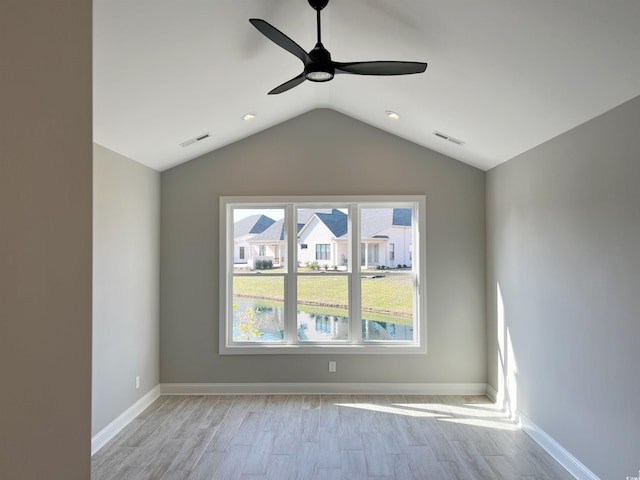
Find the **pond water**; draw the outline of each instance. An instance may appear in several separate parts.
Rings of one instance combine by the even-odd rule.
[[[238,306],[234,309],[233,338],[243,341],[278,342],[284,339],[284,320],[283,303],[265,300],[242,297],[233,297],[233,303]],[[315,342],[348,340],[349,328],[348,314],[347,310],[304,305],[298,305],[297,320],[297,335],[299,341],[311,341]],[[401,341],[413,341],[413,327],[410,319],[378,314],[369,314],[365,311],[362,315],[371,317],[362,319],[362,336],[364,340]]]

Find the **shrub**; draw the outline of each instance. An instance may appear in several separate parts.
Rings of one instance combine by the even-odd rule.
[[[272,269],[273,267],[273,261],[269,259],[270,260],[263,260],[257,259],[259,260],[255,260],[254,269],[259,270]]]

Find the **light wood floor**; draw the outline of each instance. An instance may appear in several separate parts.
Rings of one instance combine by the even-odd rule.
[[[266,395],[262,396],[162,396],[92,457],[92,479],[232,480],[285,479],[399,479],[469,479],[568,480],[573,478],[529,437],[506,418],[486,397],[468,396]]]

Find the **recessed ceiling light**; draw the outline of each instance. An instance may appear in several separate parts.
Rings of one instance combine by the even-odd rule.
[[[257,113],[248,113],[244,115],[241,118],[246,121],[250,121],[255,119],[257,115],[255,114]]]
[[[388,118],[392,120],[399,120],[400,116],[396,112],[392,111],[387,111],[385,112]]]

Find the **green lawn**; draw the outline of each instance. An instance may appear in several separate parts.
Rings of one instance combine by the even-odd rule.
[[[412,302],[412,291],[411,276],[402,276],[386,275],[379,278],[362,278],[362,306],[365,311],[408,317],[412,316],[413,311]],[[344,309],[348,308],[348,296],[347,277],[328,273],[311,276],[298,276],[298,303],[308,305],[316,305]],[[251,276],[233,277],[233,295],[269,299],[279,301],[284,301],[284,277],[255,275]]]

